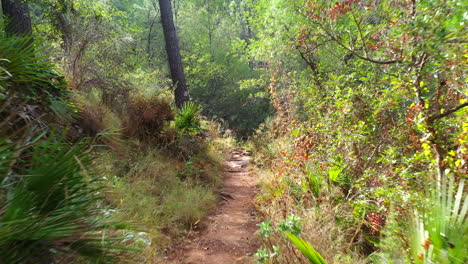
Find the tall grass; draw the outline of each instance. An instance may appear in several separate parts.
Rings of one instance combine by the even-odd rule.
[[[145,253],[130,256],[137,262],[147,263],[163,257],[162,249],[168,247],[185,236],[200,223],[217,201],[215,194],[221,183],[222,172],[220,164],[222,157],[217,145],[207,147],[207,152],[195,153],[189,161],[179,160],[174,155],[167,155],[167,150],[158,148],[154,146],[147,146],[145,151],[141,151],[141,142],[128,140],[123,142],[121,146],[122,153],[117,153],[104,149],[98,152],[95,169],[97,173],[105,177],[105,201],[113,210],[111,218],[117,220],[126,219],[136,223],[138,231],[148,234],[149,243],[138,245]]]

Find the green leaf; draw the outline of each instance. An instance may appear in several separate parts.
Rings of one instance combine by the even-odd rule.
[[[290,233],[286,233],[286,235],[291,242],[301,251],[303,255],[307,257],[311,264],[328,264],[325,260],[309,243],[302,239]]]
[[[291,133],[291,135],[297,137],[299,135],[300,131],[300,130],[301,129],[298,128],[294,129]]]
[[[329,179],[333,181],[334,182],[338,183],[339,181],[339,177],[342,172],[344,169],[340,167],[336,166],[334,166],[328,170]]]

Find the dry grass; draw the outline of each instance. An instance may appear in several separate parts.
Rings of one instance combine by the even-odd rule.
[[[106,150],[99,152],[96,161],[96,171],[106,178],[105,197],[109,207],[113,209],[112,217],[119,220],[135,222],[135,228],[127,232],[133,234],[143,232],[151,243],[134,243],[130,245],[140,247],[143,251],[130,257],[140,263],[153,263],[164,256],[163,250],[187,235],[213,207],[216,203],[217,199],[215,194],[221,185],[223,173],[221,163],[224,157],[220,151],[224,151],[227,144],[222,146],[206,141],[204,151],[193,155],[189,161],[179,161],[172,155],[167,155],[167,151],[152,147],[142,151],[141,143],[134,141],[125,141],[120,148],[122,153]]]
[[[128,111],[124,125],[124,134],[130,137],[139,139],[145,141],[151,139],[156,139],[160,137],[161,132],[164,128],[165,122],[174,119],[174,115],[169,102],[156,96],[146,97],[134,96],[131,101],[128,107]]]
[[[222,183],[222,169],[223,155],[232,147],[233,139],[221,138],[220,126],[211,121],[204,121],[202,127],[207,133],[208,137],[192,136],[183,138],[169,121],[175,117],[167,96],[137,92],[124,103],[122,112],[116,111],[111,106],[103,103],[103,94],[96,89],[89,93],[77,94],[76,99],[81,110],[79,123],[73,126],[83,131],[75,137],[105,135],[111,136],[100,136],[94,163],[94,170],[105,179],[104,200],[108,206],[111,217],[116,220],[133,223],[122,235],[129,238],[124,244],[128,246],[140,248],[141,251],[128,257],[138,263],[153,263],[164,256],[164,249],[187,235],[218,201],[215,195]]]
[[[359,247],[363,239],[353,237],[356,233],[355,223],[347,223],[348,219],[352,219],[353,208],[345,204],[335,201],[333,197],[340,197],[341,189],[331,185],[329,192],[317,199],[304,190],[298,188],[294,183],[301,182],[302,175],[299,170],[286,176],[279,176],[275,170],[269,167],[281,160],[275,158],[275,152],[286,148],[287,141],[279,138],[263,150],[267,155],[258,152],[256,158],[258,163],[257,172],[261,188],[256,204],[261,217],[265,220],[270,221],[272,226],[277,229],[279,225],[291,215],[299,217],[302,231],[300,236],[311,244],[325,259],[331,263],[367,263],[356,252],[355,247]],[[290,242],[282,233],[274,231],[269,237],[263,238],[264,247],[273,252],[273,246],[279,246],[281,253],[271,259],[271,263],[310,263]],[[357,241],[351,246],[349,240]]]
[[[86,107],[80,110],[80,117],[78,121],[78,123],[83,132],[83,134],[87,136],[94,137],[100,132],[104,130],[103,118],[104,116],[104,111],[101,107],[97,106],[99,107]]]

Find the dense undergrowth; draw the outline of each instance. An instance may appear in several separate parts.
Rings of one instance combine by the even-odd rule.
[[[194,149],[191,145],[187,146],[182,142],[178,147],[190,152],[189,156],[182,156],[181,152],[172,152],[166,148],[144,145],[135,141],[128,141],[123,146],[121,142],[118,151],[102,149],[96,152],[94,161],[96,173],[103,176],[105,180],[103,192],[105,195],[104,200],[108,206],[113,219],[132,223],[135,228],[124,233],[125,239],[131,241],[130,245],[137,245],[145,252],[127,256],[134,262],[151,263],[163,261],[163,250],[171,247],[173,243],[184,238],[189,231],[198,228],[198,224],[214,206],[217,200],[217,192],[222,181],[221,163],[224,154],[232,145],[224,139],[218,139],[218,143],[210,143],[212,139],[202,141],[193,139],[190,144],[200,144],[199,149]],[[170,140],[169,144],[178,144]]]
[[[133,4],[122,1],[30,1],[29,5],[34,29],[31,36],[17,36],[0,32],[0,189],[0,211],[1,263],[164,263],[164,251],[193,230],[217,201],[217,192],[222,180],[221,164],[224,154],[234,145],[234,140],[224,136],[225,130],[221,125],[201,116],[202,107],[190,102],[177,111],[173,104],[172,88],[165,76],[166,62],[152,50],[164,41],[157,39],[151,46],[151,40],[143,40],[147,10],[152,17],[156,11],[151,2],[142,3],[148,9],[134,11]],[[18,13],[25,15],[27,6]],[[162,30],[154,28],[155,36]],[[153,29],[152,24],[149,29],[150,39]]]
[[[203,118],[197,105],[188,103],[180,110],[174,110],[170,93],[162,80],[159,90],[146,87],[135,88],[130,85],[118,86],[123,95],[119,97],[106,98],[105,88],[97,84],[87,89],[70,90],[71,82],[58,73],[58,68],[40,53],[44,51],[28,39],[2,36],[0,43],[1,73],[0,146],[1,150],[0,175],[0,225],[1,247],[0,262],[5,263],[127,263],[152,263],[163,262],[164,250],[180,240],[200,222],[217,201],[216,194],[222,180],[221,164],[223,156],[234,143],[232,139],[223,137],[221,125]]]
[[[466,192],[468,126],[467,121],[467,4],[459,0],[404,1],[250,0],[221,1],[191,0],[174,1],[174,18],[180,38],[181,50],[192,101],[175,110],[167,68],[158,1],[31,0],[15,2],[29,6],[32,25],[30,36],[16,36],[6,29],[0,36],[0,263],[165,263],[165,251],[192,231],[214,205],[222,181],[221,164],[224,155],[236,142],[231,136],[248,140],[245,144],[252,149],[261,182],[257,205],[262,221],[258,231],[263,243],[256,255],[260,263],[467,263],[468,202]],[[0,25],[10,23],[6,16]]]
[[[258,53],[271,64],[269,90],[278,115],[261,127],[251,142],[263,181],[257,207],[265,219],[259,230],[265,244],[257,254],[259,263],[309,263],[310,259],[300,253],[285,233],[296,235],[307,241],[331,263],[466,263],[468,255],[466,249],[467,235],[466,157],[467,151],[466,28],[461,1],[261,1],[255,5],[259,12],[254,17],[259,27]],[[267,56],[272,50],[281,55],[274,57]],[[296,245],[305,245],[297,239]],[[310,263],[326,263],[317,260]]]

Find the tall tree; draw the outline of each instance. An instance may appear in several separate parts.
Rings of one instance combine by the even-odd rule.
[[[159,0],[159,5],[161,13],[161,18],[164,34],[168,59],[169,66],[173,83],[176,87],[174,92],[175,96],[175,102],[177,107],[180,108],[185,102],[189,101],[189,95],[182,63],[178,41],[177,33],[175,27],[173,19],[173,15],[172,11],[171,0]]]
[[[27,3],[22,0],[1,0],[2,8],[3,15],[7,17],[7,22],[5,28],[7,35],[12,36],[30,36],[32,33],[32,26]]]

